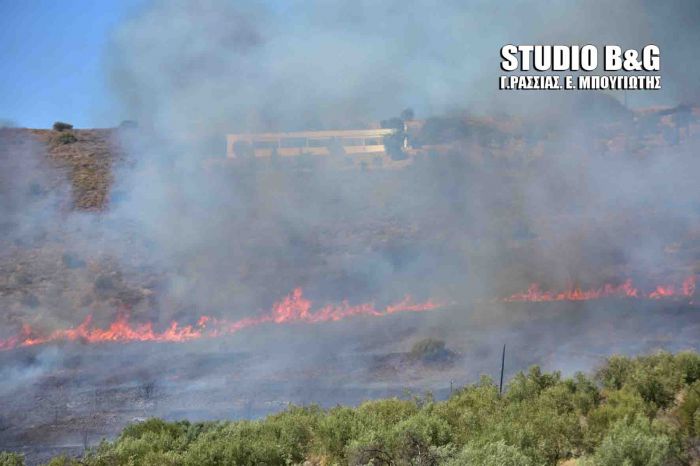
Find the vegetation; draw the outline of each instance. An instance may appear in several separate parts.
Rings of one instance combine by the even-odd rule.
[[[73,129],[73,125],[71,124],[59,121],[56,121],[53,125],[54,130],[59,132]]]
[[[418,341],[413,345],[409,353],[409,357],[414,360],[430,363],[431,362],[448,362],[455,358],[456,355],[453,352],[446,348],[444,341],[432,338],[427,338]]]
[[[200,423],[170,422],[154,419],[126,427],[116,441],[104,441],[79,461],[59,456],[50,462],[51,466],[88,465],[92,466],[129,465],[441,465],[531,466],[560,464],[564,461],[581,466],[649,466],[697,464],[700,426],[700,355],[694,352],[662,353],[635,358],[613,356],[591,377],[579,373],[570,378],[563,378],[558,372],[544,373],[536,366],[512,378],[503,396],[499,396],[497,387],[488,377],[458,390],[446,401],[434,401],[430,395],[409,399],[391,399],[368,401],[355,408],[337,406],[327,411],[315,406],[293,407],[263,420]],[[429,353],[441,347],[440,342],[426,340],[417,344],[416,351]],[[22,464],[16,455],[2,453],[0,465]]]
[[[15,453],[5,452],[0,452],[0,466],[23,466],[24,464],[23,456]]]
[[[78,139],[72,131],[61,131],[53,137],[51,139],[52,144],[55,146],[70,144],[76,142]]]

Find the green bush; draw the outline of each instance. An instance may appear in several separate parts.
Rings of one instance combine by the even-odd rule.
[[[76,459],[65,456],[60,456],[53,458],[50,462],[45,465],[47,466],[80,466],[83,464]]]
[[[334,463],[342,462],[345,456],[347,445],[359,436],[363,429],[362,424],[358,418],[356,410],[346,407],[337,407],[328,411],[328,413],[320,419],[318,426],[318,445],[320,454],[328,458]]]
[[[634,363],[631,359],[622,356],[616,355],[609,358],[604,366],[597,371],[596,378],[602,383],[603,387],[612,390],[619,390],[628,380],[633,369]]]
[[[490,442],[478,445],[468,445],[453,459],[445,463],[448,466],[531,466],[534,464],[530,458],[524,454],[516,447],[507,444],[502,440],[494,442]]]
[[[691,436],[700,437],[700,425],[698,422],[700,419],[700,380],[689,387],[688,388],[678,409],[679,418],[685,431]]]
[[[56,121],[53,125],[53,130],[61,132],[64,131],[73,129],[73,125],[71,124],[59,121]]]
[[[673,441],[664,433],[659,431],[650,420],[643,416],[638,416],[631,419],[626,418],[616,422],[595,452],[592,463],[598,466],[663,466],[674,456]]]
[[[0,466],[24,466],[24,456],[20,454],[9,452],[0,452]]]
[[[441,340],[430,338],[426,338],[415,343],[412,347],[409,353],[410,358],[426,362],[445,362],[451,360],[454,355],[450,350],[446,349],[445,342]]]

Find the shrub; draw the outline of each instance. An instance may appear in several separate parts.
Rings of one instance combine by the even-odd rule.
[[[627,418],[617,421],[595,452],[593,459],[595,466],[664,466],[673,455],[672,441],[667,435],[656,430],[652,422],[643,416],[637,416],[630,420]]]
[[[51,461],[44,466],[81,466],[83,463],[73,458],[68,457],[63,455],[51,459]]]
[[[610,427],[618,421],[626,418],[630,418],[640,414],[647,416],[651,416],[655,410],[648,405],[638,393],[630,388],[626,388],[622,390],[616,390],[608,393],[605,402],[590,412],[587,424],[588,424],[587,435],[589,445],[598,445]]]
[[[152,418],[145,421],[129,425],[122,432],[120,436],[121,439],[131,438],[138,439],[148,434],[164,434],[169,437],[174,439],[184,434],[190,423],[186,421],[175,423],[169,423],[157,418]]]
[[[441,340],[431,338],[427,338],[416,342],[412,347],[409,354],[411,359],[418,360],[425,362],[447,362],[453,359],[455,353],[445,348],[445,342]]]
[[[559,372],[548,374],[542,372],[539,366],[532,366],[529,370],[527,375],[522,372],[518,373],[510,382],[508,386],[507,396],[510,401],[522,401],[536,398],[545,389],[555,385],[561,380],[561,376]]]
[[[9,452],[0,452],[0,466],[24,466],[24,456],[20,454]]]
[[[53,125],[53,130],[60,132],[73,129],[73,125],[71,124],[59,121],[56,121]]]
[[[321,419],[318,426],[319,448],[323,455],[328,456],[331,462],[342,462],[344,458],[346,446],[361,433],[362,427],[357,415],[356,410],[346,407],[337,407],[328,411],[327,415]]]
[[[580,414],[584,415],[588,415],[592,409],[598,406],[601,400],[601,395],[597,387],[592,380],[591,380],[582,373],[577,372],[572,379],[565,380],[564,383],[573,394],[573,403]]]
[[[697,353],[689,351],[683,351],[674,356],[675,361],[679,368],[684,383],[689,385],[700,380],[700,355]]]
[[[692,383],[700,377],[700,359],[697,354],[685,352],[674,355],[667,352],[660,352],[655,354],[632,359],[620,356],[614,356],[608,359],[607,364],[597,371],[596,377],[606,389],[617,390],[627,386],[638,392],[644,400],[659,408],[668,408],[674,401],[675,394],[685,385]]]
[[[265,422],[257,421],[244,421],[242,422],[225,424],[207,432],[197,438],[185,454],[183,464],[195,466],[204,465],[255,465],[259,464],[282,465],[301,461],[296,451],[287,451],[287,445],[280,444],[279,431]]]
[[[71,132],[61,132],[53,137],[52,140],[53,145],[65,145],[73,143],[77,141],[77,137]]]
[[[445,402],[436,404],[435,410],[450,424],[453,440],[456,444],[462,445],[490,428],[493,419],[501,417],[501,413],[504,408],[503,399],[499,397],[498,388],[489,377],[482,377],[481,381],[477,384],[465,387],[455,392],[451,398]]]
[[[502,440],[494,442],[490,442],[479,445],[468,445],[454,458],[450,461],[445,463],[448,466],[480,466],[484,465],[493,466],[529,466],[533,465],[533,461],[516,447],[507,444]]]
[[[683,400],[678,409],[678,414],[683,428],[692,436],[700,436],[700,425],[698,422],[700,419],[700,380],[688,388]]]
[[[400,118],[404,121],[409,121],[414,119],[415,115],[414,110],[411,108],[405,108],[401,113]]]

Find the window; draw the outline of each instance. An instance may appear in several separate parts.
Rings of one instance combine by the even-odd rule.
[[[285,138],[280,140],[280,147],[289,148],[301,148],[306,147],[306,138]]]
[[[277,141],[256,141],[253,143],[255,149],[272,149],[277,147]]]
[[[309,147],[316,147],[318,148],[329,147],[330,143],[331,143],[331,139],[327,138],[319,138],[317,139],[309,139],[308,142]]]
[[[362,146],[363,144],[363,139],[361,138],[343,138],[342,141],[342,145],[345,146]]]

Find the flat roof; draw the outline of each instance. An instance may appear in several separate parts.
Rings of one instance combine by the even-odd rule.
[[[363,129],[359,130],[336,130],[314,131],[289,132],[271,133],[253,133],[227,134],[227,138],[242,139],[255,139],[260,140],[269,139],[292,138],[317,138],[340,137],[370,137],[387,136],[392,134],[397,130],[391,129]]]

